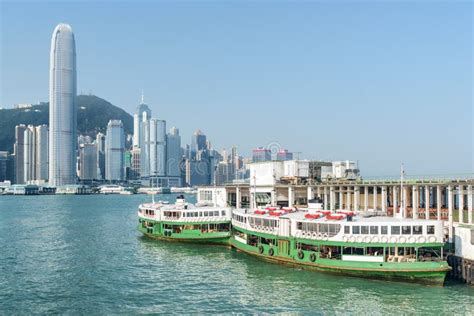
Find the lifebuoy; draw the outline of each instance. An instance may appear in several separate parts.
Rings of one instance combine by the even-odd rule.
[[[384,236],[381,237],[382,242],[387,243],[388,241],[388,237]]]
[[[320,238],[321,239],[323,235],[321,234],[323,233],[318,233],[318,238]]]
[[[379,241],[379,237],[378,236],[374,236],[374,238],[373,236],[371,241],[375,243],[378,243]]]
[[[348,236],[344,235],[343,238],[343,240],[344,242],[348,242],[349,239]]]
[[[357,242],[362,242],[363,238],[361,236],[357,236],[356,238]]]
[[[371,241],[371,237],[369,236],[365,236],[364,238],[364,242],[369,243]]]
[[[425,243],[426,242],[426,238],[424,236],[420,236],[419,238],[418,236],[418,241],[421,243]]]
[[[410,236],[408,239],[410,243],[415,243],[416,242],[416,238],[414,236]]]
[[[263,246],[261,244],[258,248],[259,253],[262,254],[264,250]]]
[[[323,238],[328,239],[328,234],[326,233],[324,233]]]
[[[304,257],[304,254],[302,250],[299,250],[298,253],[298,257],[301,261]]]
[[[399,242],[402,243],[406,243],[407,240],[406,237],[402,236],[400,237],[399,238]]]
[[[392,237],[391,235],[390,240],[392,243],[396,243],[397,239],[397,237],[393,236]]]
[[[351,242],[355,242],[356,241],[356,237],[355,236],[351,236],[350,239]]]
[[[316,238],[317,237],[317,233],[315,232],[313,232],[312,235],[313,238]]]
[[[435,236],[431,236],[427,239],[431,242],[435,242],[436,241],[436,237]]]
[[[314,253],[312,253],[309,258],[310,258],[311,263],[312,262],[315,262],[316,260],[316,254]]]
[[[274,255],[274,251],[273,248],[270,248],[269,251],[269,255],[272,256]]]

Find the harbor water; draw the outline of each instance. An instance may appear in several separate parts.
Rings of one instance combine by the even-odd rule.
[[[0,196],[0,314],[61,313],[79,314],[220,313],[237,312],[246,314],[267,312],[272,313],[332,314],[336,313],[371,314],[469,314],[474,313],[474,288],[458,283],[449,283],[444,287],[437,287],[344,277],[303,270],[266,262],[225,247],[161,242],[148,240],[137,232],[137,208],[140,203],[151,201],[151,197],[146,195],[117,195],[59,196]],[[174,201],[176,195],[160,195],[156,199]]]

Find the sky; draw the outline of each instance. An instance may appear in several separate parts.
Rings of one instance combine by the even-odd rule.
[[[253,1],[162,1],[12,2],[0,0],[1,21],[0,38],[0,107],[8,108],[17,103],[35,103],[48,100],[50,40],[55,25],[64,21],[72,26],[76,40],[78,93],[92,93],[133,114],[139,101],[142,89],[153,116],[167,121],[167,125],[179,127],[183,143],[191,143],[191,133],[198,128],[205,133],[215,149],[229,148],[235,144],[242,155],[249,155],[254,147],[288,148],[302,158],[326,160],[356,160],[364,176],[397,176],[402,162],[408,174],[428,176],[474,173],[473,50],[473,6],[472,2],[394,1],[381,2]]]

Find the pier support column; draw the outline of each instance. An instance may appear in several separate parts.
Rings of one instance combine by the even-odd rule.
[[[288,189],[288,207],[293,207],[294,201],[294,191],[293,187],[289,186]]]
[[[339,188],[338,203],[338,209],[342,209],[343,201],[343,188],[341,185]]]
[[[329,209],[329,204],[328,204],[329,202],[327,186],[324,186],[323,195],[324,193],[323,197],[324,209]]]
[[[468,197],[467,195],[468,201],[468,223],[471,224],[473,223],[473,216],[474,218],[473,209],[473,192],[472,185],[469,185],[467,191]]]
[[[441,220],[441,214],[442,200],[442,196],[441,185],[437,185],[436,201],[437,213],[437,220]]]
[[[335,210],[335,201],[336,199],[335,194],[335,190],[334,186],[331,186],[330,189],[330,210]]]
[[[399,195],[398,190],[399,192],[398,186],[394,186],[392,187],[393,205],[393,217],[395,217],[397,216],[398,206],[399,206],[398,203],[399,198],[398,193]]]
[[[236,207],[237,209],[241,208],[241,194],[240,187],[237,186],[236,189]]]
[[[271,192],[271,204],[272,206],[276,206],[277,204],[277,188],[276,190],[275,186]]]
[[[314,195],[313,188],[310,186],[308,186],[307,191],[307,196],[308,204],[310,200],[314,199]]]
[[[354,209],[355,211],[359,211],[360,207],[360,187],[356,185],[354,188]]]
[[[368,186],[364,186],[364,211],[367,212],[368,210],[369,197],[368,190]]]
[[[381,205],[382,211],[385,215],[387,212],[387,188],[386,186],[382,186],[382,198]]]
[[[462,185],[458,187],[458,213],[459,223],[464,223],[464,186]]]
[[[453,210],[454,206],[453,196],[453,189],[451,185],[449,185],[447,189],[448,199],[448,214],[449,234],[449,242],[452,243],[453,241]]]
[[[377,186],[374,186],[373,189],[373,210],[376,211],[377,209]]]
[[[347,188],[346,197],[346,205],[345,209],[350,210],[351,208],[351,194],[352,194],[349,187],[345,187]]]
[[[414,219],[418,219],[418,207],[419,203],[418,188],[416,185],[413,185],[412,188],[412,218]]]
[[[425,210],[425,219],[429,219],[430,218],[429,214],[430,208],[430,188],[429,186],[425,186],[424,191]]]

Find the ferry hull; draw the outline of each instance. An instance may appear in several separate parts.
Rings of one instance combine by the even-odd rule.
[[[279,263],[299,268],[349,276],[373,279],[378,279],[391,281],[404,282],[441,286],[443,285],[447,274],[450,269],[447,265],[435,263],[424,263],[413,266],[413,264],[395,264],[383,263],[382,266],[378,263],[359,262],[334,260],[328,259],[318,259],[314,262],[299,260],[296,256],[281,256],[277,255],[271,256],[266,252],[261,254],[257,247],[241,243],[233,238],[231,238],[231,246],[239,251],[255,256],[263,260],[275,263]]]
[[[172,242],[182,242],[189,243],[206,244],[221,245],[230,246],[230,233],[220,233],[198,234],[173,234],[170,236],[165,236],[161,234],[150,233],[145,230],[139,226],[138,230],[145,236],[151,239]]]

